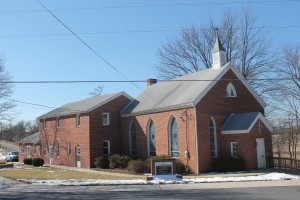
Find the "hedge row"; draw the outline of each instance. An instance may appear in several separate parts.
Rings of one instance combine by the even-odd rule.
[[[131,171],[137,173],[150,173],[151,171],[151,159],[171,159],[171,157],[166,155],[162,155],[155,157],[149,158],[145,161],[140,159],[136,160],[131,159],[129,156],[124,155],[114,154],[115,155],[107,156],[101,156],[97,158],[96,158],[94,163],[96,168],[108,169],[108,168],[112,169],[117,168],[126,168]],[[190,171],[186,169],[186,167],[182,161],[178,159],[175,159],[175,163],[176,173],[182,174]]]
[[[43,166],[44,162],[44,159],[42,158],[35,158],[33,159],[29,158],[25,158],[23,161],[24,164],[27,165],[32,165],[37,167],[42,166]]]

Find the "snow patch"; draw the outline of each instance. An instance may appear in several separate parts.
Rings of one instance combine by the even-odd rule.
[[[266,174],[254,176],[249,176],[227,177],[219,177],[205,178],[185,179],[181,179],[176,177],[176,175],[164,175],[154,176],[152,181],[148,181],[140,179],[130,180],[101,180],[89,179],[77,180],[73,179],[65,180],[45,180],[23,179],[19,179],[18,181],[26,182],[35,185],[63,186],[76,186],[99,185],[135,185],[158,184],[184,184],[199,183],[222,182],[230,182],[253,181],[263,181],[286,180],[296,180],[300,178],[298,176],[290,175],[282,173],[270,173]]]

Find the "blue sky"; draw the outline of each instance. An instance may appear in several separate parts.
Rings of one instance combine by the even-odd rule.
[[[266,28],[272,40],[275,48],[280,48],[281,44],[292,43],[300,43],[300,28],[299,15],[300,1],[293,0],[279,1],[271,1],[217,0],[213,1],[207,0],[82,0],[40,0],[47,8],[53,10],[54,14],[76,33],[98,33],[96,34],[79,34],[79,36],[126,77],[130,80],[142,80],[158,77],[154,67],[157,63],[157,51],[163,42],[180,34],[178,31],[152,31],[153,30],[177,30],[193,24],[198,25],[207,23],[210,16],[218,20],[224,10],[230,8],[238,10],[249,6],[258,18],[258,25],[269,27],[278,27],[299,26],[287,28]],[[34,0],[0,0],[0,52],[5,60],[6,69],[11,73],[14,81],[97,80],[126,80],[102,61],[72,35],[52,35],[70,33],[59,23]],[[146,83],[138,83],[139,89],[130,83],[83,83],[79,84],[15,84],[12,99],[37,104],[41,104],[53,107],[57,107],[69,102],[85,99],[92,90],[100,84],[104,87],[103,94],[124,91],[135,97],[146,87]],[[16,121],[21,120],[32,120],[50,110],[42,107],[18,103],[13,112]],[[153,32],[129,32],[131,31],[151,31]]]

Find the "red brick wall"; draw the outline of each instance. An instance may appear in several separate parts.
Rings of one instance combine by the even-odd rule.
[[[174,111],[135,116],[122,118],[122,152],[126,154],[130,154],[129,130],[132,122],[135,122],[137,131],[137,157],[144,158],[148,157],[147,130],[149,119],[153,120],[156,130],[156,147],[157,155],[162,154],[169,154],[168,137],[168,126],[171,116],[175,117],[177,121],[179,130],[179,137],[180,159],[186,164],[186,159],[184,153],[188,146],[191,157],[188,163],[193,172],[198,173],[211,171],[211,159],[210,144],[209,123],[212,116],[216,123],[218,156],[230,156],[230,142],[237,141],[239,149],[239,155],[244,158],[247,158],[246,165],[246,169],[253,169],[257,167],[256,155],[255,138],[265,138],[266,156],[271,155],[272,150],[271,139],[271,134],[266,127],[261,127],[261,134],[257,131],[256,124],[249,134],[221,135],[220,128],[231,113],[238,113],[260,111],[263,115],[264,109],[240,81],[231,81],[237,92],[238,98],[230,98],[226,97],[226,89],[229,81],[224,80],[217,83],[196,106],[197,114],[193,108],[188,109],[188,114],[190,118],[188,122],[188,145],[186,142],[186,123],[181,120],[184,111],[183,109]],[[197,168],[196,141],[196,136],[195,119],[197,122],[198,151],[199,169]],[[225,79],[238,79],[230,69],[223,77]]]
[[[86,114],[81,114],[80,119],[81,123],[79,127],[76,126],[76,115],[64,116],[60,117],[60,127],[56,129],[56,118],[46,119],[46,129],[43,129],[43,120],[40,120],[40,137],[42,149],[43,153],[44,143],[45,141],[47,144],[47,151],[45,156],[44,154],[45,163],[49,163],[49,146],[52,145],[53,147],[53,164],[60,165],[72,166],[76,166],[75,151],[75,147],[79,144],[81,151],[81,167],[86,168],[90,168],[90,158],[89,160],[90,155],[89,136],[89,116]],[[71,142],[71,153],[69,156],[67,153],[67,142]],[[60,154],[61,155],[57,156],[56,151],[56,143],[59,142],[60,148]]]
[[[181,116],[185,119],[184,111],[186,110],[182,109],[168,112],[157,113],[145,115],[136,116],[132,117],[126,117],[122,118],[122,152],[125,154],[130,154],[130,147],[129,136],[130,126],[133,121],[135,122],[137,131],[137,157],[144,158],[148,157],[147,130],[148,123],[151,118],[154,122],[156,134],[156,155],[169,155],[169,137],[168,132],[169,126],[169,122],[172,116],[176,119],[178,126],[179,142],[179,146],[180,158],[185,165],[188,162],[189,167],[194,171],[196,171],[196,143],[195,126],[194,109],[192,108],[187,109],[189,119],[186,127],[186,121],[181,120]],[[184,153],[187,149],[190,153],[190,158],[191,159],[187,160]],[[188,127],[187,133],[185,128]],[[186,135],[188,139],[186,143]]]
[[[250,134],[234,135],[221,135],[220,128],[231,113],[255,112],[256,111],[264,113],[264,109],[240,81],[231,81],[235,88],[237,93],[237,98],[232,98],[226,97],[226,89],[230,81],[224,80],[217,82],[214,86],[198,104],[196,107],[197,111],[198,142],[199,144],[198,148],[199,154],[199,172],[206,172],[211,170],[210,142],[209,123],[212,116],[216,123],[218,154],[219,155],[230,155],[225,153],[228,147],[230,151],[230,145],[229,141],[239,138],[239,140],[243,140],[243,144],[247,141],[253,145],[239,145],[241,149],[241,155],[248,159],[251,157],[251,163],[247,163],[247,167],[255,168],[253,163],[256,163],[256,153],[253,154],[254,148],[255,139],[256,135],[252,132],[256,130],[254,128]],[[230,70],[222,77],[225,79],[237,79],[234,73]],[[264,137],[268,138],[268,142],[271,138],[271,133],[266,129],[264,129]],[[254,160],[253,155],[255,155],[255,162]]]
[[[245,160],[245,164],[246,170],[256,169],[257,167],[256,141],[256,138],[264,138],[265,145],[265,149],[266,157],[271,157],[272,155],[272,144],[271,135],[269,131],[263,123],[259,120],[255,123],[255,124],[250,132],[251,133],[243,134],[220,134],[219,141],[220,139],[219,145],[219,149],[220,147],[221,151],[219,151],[219,156],[222,157],[230,157],[231,153],[230,144],[230,142],[238,142],[238,151],[239,157],[243,158]],[[259,122],[261,126],[259,131]]]
[[[46,129],[43,129],[43,120],[40,120],[40,137],[42,146],[42,150],[45,140],[47,143],[47,152],[44,157],[45,163],[49,163],[49,145],[53,146],[53,164],[71,166],[76,166],[75,147],[79,144],[81,152],[81,168],[89,168],[94,167],[94,160],[102,154],[102,140],[110,140],[111,149],[111,153],[120,153],[120,112],[130,101],[127,97],[121,96],[94,110],[89,113],[80,115],[80,119],[81,123],[79,127],[76,126],[76,115],[66,116],[60,117],[60,127],[56,129],[56,118],[46,119]],[[110,112],[110,126],[102,126],[102,112]],[[58,158],[56,155],[56,144],[58,141],[60,145],[60,154]],[[71,142],[71,154],[67,155],[67,142]]]
[[[26,143],[24,144],[25,146],[24,153],[22,153],[22,145],[20,142],[19,145],[19,162],[23,162],[24,158],[27,158],[28,156],[28,148],[26,147],[30,146],[30,158],[35,159],[33,158],[42,157],[41,152],[41,147],[40,143],[37,143],[36,146],[36,153],[35,155],[33,149],[33,144],[31,143]]]
[[[103,154],[103,140],[110,140],[110,149],[112,154],[120,153],[121,149],[121,126],[120,111],[131,101],[124,96],[121,96],[99,108],[94,110],[95,111],[90,112],[90,148],[91,152],[90,157],[90,163],[91,163],[90,167],[94,167],[94,163],[95,159]],[[103,126],[102,115],[105,112],[109,113],[110,119],[110,126]]]

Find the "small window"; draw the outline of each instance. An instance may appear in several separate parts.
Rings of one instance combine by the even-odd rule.
[[[232,142],[230,143],[231,149],[231,157],[236,158],[238,157],[238,143],[236,142]]]
[[[36,144],[33,144],[33,154],[36,155]]]
[[[44,157],[46,155],[47,147],[47,143],[45,142],[44,144],[43,153]]]
[[[58,116],[56,119],[56,125],[58,129],[60,126],[60,120]]]
[[[56,145],[56,156],[59,157],[60,155],[60,146],[58,142]]]
[[[109,126],[110,124],[110,122],[109,113],[103,113],[102,116],[103,122],[103,126]]]
[[[70,155],[71,155],[71,142],[67,142],[67,154]]]
[[[80,125],[80,114],[77,114],[76,117],[76,126],[79,127]]]
[[[232,83],[229,83],[226,89],[226,97],[237,97],[237,94],[235,88]]]
[[[103,143],[103,155],[110,155],[110,141],[108,140],[104,140]]]
[[[25,154],[25,144],[22,144],[22,154]]]
[[[43,129],[46,129],[46,119],[43,119]]]

